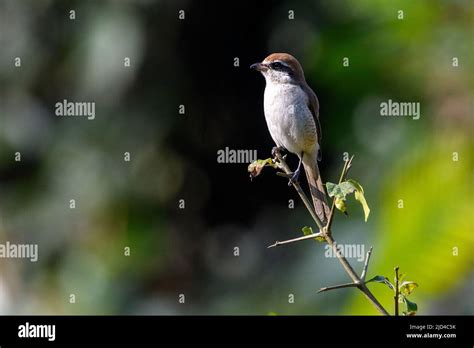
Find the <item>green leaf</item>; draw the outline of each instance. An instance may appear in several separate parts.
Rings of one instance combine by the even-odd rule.
[[[350,178],[349,180],[336,184],[329,182],[326,183],[326,187],[328,192],[329,197],[334,197],[335,206],[341,211],[347,215],[347,208],[345,202],[347,195],[354,193],[356,200],[360,202],[363,208],[366,223],[370,213],[370,209],[366,201],[363,188],[358,182]]]
[[[249,164],[248,168],[248,172],[250,172],[250,176],[253,178],[259,175],[265,166],[270,166],[277,169],[277,165],[273,162],[272,158],[268,158],[263,160],[259,159]]]
[[[303,234],[306,236],[306,235],[310,235],[314,233],[311,227],[305,226],[302,229]],[[315,237],[314,239],[319,242],[325,241],[326,240],[322,237]]]
[[[405,296],[406,296],[410,295],[413,291],[414,289],[418,287],[418,284],[412,281],[404,281],[404,282],[400,284],[399,289],[400,293],[401,293]]]
[[[364,195],[364,191],[362,186],[356,181],[352,179],[349,179],[348,182],[349,182],[354,186],[355,190],[355,199],[360,202],[363,208],[365,217],[365,222],[367,222],[369,214],[370,214],[370,208],[369,208]]]
[[[344,182],[343,182],[338,185],[344,197],[349,194],[353,193],[356,189],[356,187],[350,181],[346,181]]]
[[[403,313],[408,316],[415,315],[418,309],[417,304],[408,300],[404,295],[404,302],[406,303],[406,307],[407,311]]]
[[[374,277],[367,281],[366,282],[366,283],[373,282],[382,283],[386,284],[389,288],[393,290],[394,288],[394,287],[390,282],[387,277],[382,276],[378,275]]]
[[[326,185],[329,197],[334,197],[335,203],[336,208],[342,212],[347,215],[347,208],[345,203],[346,195],[350,193],[354,190],[353,185],[347,182],[344,182],[340,184],[335,184],[327,181]]]
[[[340,195],[342,192],[338,186],[338,185],[327,181],[326,186],[328,193],[329,197],[333,197],[337,195]]]
[[[354,187],[355,190],[364,193],[364,189],[363,188],[356,180],[352,179],[348,179],[347,182],[351,183]]]
[[[366,283],[371,282],[385,282],[385,277],[383,276],[378,276],[380,275],[376,276],[367,281],[366,282]]]
[[[347,195],[353,192],[354,192],[355,188],[352,183],[346,181],[339,184],[335,184],[327,181],[326,185],[329,197],[334,197],[342,199],[345,199]]]

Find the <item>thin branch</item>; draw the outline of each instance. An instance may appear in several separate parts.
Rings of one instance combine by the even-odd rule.
[[[373,249],[372,245],[367,253],[364,266],[360,279],[361,279],[361,281],[365,283],[365,281],[367,273],[370,257]]]
[[[350,264],[347,260],[342,254],[338,252],[335,241],[330,234],[326,234],[325,238],[328,243],[332,247],[335,254],[347,273],[353,281],[355,285],[374,306],[379,312],[385,315],[389,315],[389,314],[380,303],[368,288],[361,280]]]
[[[399,276],[398,272],[399,270],[399,266],[395,267],[395,275],[396,273],[395,282],[395,294],[394,298],[395,306],[395,316],[398,316],[399,314],[399,304],[398,300],[399,296]]]
[[[303,190],[301,188],[298,182],[292,183],[318,227],[322,236],[324,237],[326,241],[332,248],[339,261],[347,273],[351,278],[353,282],[351,287],[357,287],[374,306],[379,312],[385,315],[389,315],[388,313],[371,292],[363,281],[359,277],[345,257],[340,253],[338,252],[335,241],[331,235],[331,223],[333,219],[335,203],[334,199],[330,216],[327,225],[323,228],[321,222],[315,213],[315,211]],[[283,170],[287,175],[292,173],[281,154],[277,152],[275,157],[279,168]],[[344,167],[339,180],[339,183],[343,181],[349,170],[352,164],[353,155],[349,160],[345,161]],[[300,240],[310,239],[310,236],[302,236]],[[276,242],[274,246],[281,244],[281,242]]]
[[[333,253],[335,254],[342,265],[346,272],[351,278],[355,284],[360,285],[361,281],[359,277],[350,264],[344,256],[337,248],[337,244],[331,235],[325,235],[325,238],[328,243],[332,248],[333,249]]]
[[[286,244],[288,244],[304,240],[311,239],[319,237],[324,237],[322,233],[320,232],[316,233],[315,233],[296,238],[283,241],[277,241],[273,244],[267,247],[267,248],[271,248]]]
[[[320,289],[316,292],[319,293],[324,292],[336,289],[352,287],[357,287],[358,285],[354,283],[347,283],[343,284],[334,286],[326,287]]]

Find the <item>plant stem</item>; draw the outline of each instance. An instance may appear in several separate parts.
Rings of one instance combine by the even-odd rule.
[[[317,293],[319,293],[331,290],[343,288],[353,287],[357,287],[358,286],[354,283],[347,283],[343,284],[334,286],[326,287],[319,289]]]
[[[335,254],[347,273],[351,278],[359,290],[363,292],[366,297],[374,306],[379,312],[385,315],[389,315],[389,314],[380,303],[367,287],[366,285],[357,274],[344,256],[340,254],[337,250],[336,244],[334,240],[331,235],[326,235],[325,238],[328,243],[332,248]]]
[[[288,240],[282,241],[277,241],[273,244],[267,247],[267,248],[271,248],[286,244],[294,243],[295,242],[304,240],[311,239],[319,237],[323,237],[323,234],[321,233],[312,233],[312,234]]]
[[[321,235],[332,248],[339,261],[348,275],[349,275],[353,282],[352,286],[357,287],[374,306],[379,312],[385,315],[389,315],[389,314],[366,286],[365,282],[359,277],[345,257],[337,249],[337,243],[332,237],[330,229],[335,210],[335,201],[334,199],[327,225],[323,228],[321,222],[317,216],[313,207],[298,183],[292,183],[304,203],[310,214],[320,230]],[[290,169],[281,155],[277,152],[276,156],[278,167],[284,171],[288,175],[292,173]],[[346,160],[339,181],[340,184],[345,178],[352,164],[353,156],[348,160]],[[308,235],[298,239],[287,241],[287,243],[293,242],[295,241],[309,239]],[[367,271],[368,259],[364,267],[364,278]],[[341,287],[337,286],[335,287],[328,287],[325,291]],[[283,243],[282,242],[278,242],[273,245],[276,246]],[[346,283],[343,287],[349,287]],[[368,258],[371,257],[368,252]]]
[[[368,267],[370,259],[371,254],[373,249],[372,245],[366,255],[366,258],[363,270],[361,274],[361,281],[365,283]]]

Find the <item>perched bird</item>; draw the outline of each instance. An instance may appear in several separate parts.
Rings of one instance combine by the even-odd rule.
[[[250,68],[261,72],[266,81],[264,96],[264,114],[270,134],[278,149],[284,149],[299,156],[299,164],[289,183],[298,181],[302,163],[304,168],[310,188],[312,198],[316,213],[322,223],[326,224],[330,211],[327,201],[325,190],[319,173],[318,162],[321,158],[320,144],[321,140],[321,129],[319,119],[319,102],[315,94],[306,82],[303,69],[297,59],[286,53],[274,53],[266,57],[262,62],[253,64]]]

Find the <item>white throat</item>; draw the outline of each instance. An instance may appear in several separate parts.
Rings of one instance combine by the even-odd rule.
[[[291,76],[285,72],[272,70],[271,69],[264,72],[263,75],[265,78],[267,85],[271,83],[274,84],[294,84],[295,82],[292,76]]]

